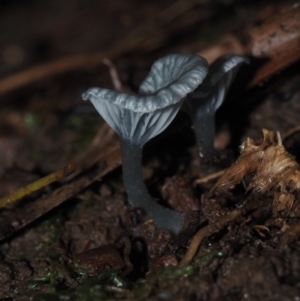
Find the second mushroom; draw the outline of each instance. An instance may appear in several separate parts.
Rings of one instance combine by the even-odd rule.
[[[200,158],[204,158],[204,161],[209,161],[214,152],[215,120],[215,112],[220,107],[223,102],[227,92],[237,73],[242,64],[249,63],[249,59],[247,57],[239,55],[228,54],[220,57],[209,66],[209,73],[201,85],[191,93],[187,97],[185,102],[183,108],[190,116],[192,120],[196,136],[197,145]]]

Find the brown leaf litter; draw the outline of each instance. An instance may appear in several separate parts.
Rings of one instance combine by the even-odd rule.
[[[249,137],[241,146],[241,154],[235,163],[230,167],[224,173],[213,187],[212,190],[224,190],[232,188],[237,184],[243,181],[247,175],[252,175],[252,179],[246,188],[247,193],[250,189],[252,193],[257,193],[264,194],[268,192],[273,193],[274,199],[275,211],[281,211],[287,208],[289,212],[295,202],[295,195],[300,188],[300,167],[295,159],[286,149],[282,143],[282,139],[280,133],[264,129],[262,129],[263,137],[261,142],[257,144]]]

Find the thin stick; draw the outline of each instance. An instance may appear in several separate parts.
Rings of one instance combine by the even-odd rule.
[[[201,243],[205,237],[209,236],[215,232],[221,229],[228,224],[233,221],[240,217],[242,213],[242,209],[236,209],[231,212],[227,215],[223,217],[211,224],[199,230],[194,236],[191,241],[188,249],[186,253],[180,262],[179,265],[180,266],[188,265],[193,259],[198,250]]]
[[[282,146],[282,138],[279,131],[276,132],[276,133],[278,145],[281,146]]]
[[[284,140],[288,138],[296,133],[300,131],[300,127],[299,125],[297,126],[293,128],[292,128],[286,132],[286,133],[282,135],[282,140]]]
[[[122,84],[118,74],[118,72],[115,65],[112,62],[112,61],[107,58],[104,58],[103,61],[104,64],[108,67],[111,79],[115,90],[122,92],[123,90]]]
[[[179,266],[183,266],[189,264],[193,259],[195,255],[198,250],[199,246],[204,238],[213,234],[213,233],[218,231],[224,227],[229,223],[234,221],[247,212],[247,211],[255,209],[261,206],[270,206],[274,200],[266,198],[262,200],[261,199],[257,199],[247,203],[241,208],[233,210],[227,215],[222,217],[213,223],[199,230],[194,236],[191,241],[187,252],[181,261],[180,260]]]
[[[0,79],[0,94],[6,93],[20,87],[27,85],[31,83],[50,76],[68,71],[97,65],[102,64],[103,59],[109,54],[107,53],[98,53],[94,54],[90,54],[74,56],[67,58],[62,58],[55,61],[48,62],[25,70],[2,79]]]
[[[11,194],[0,199],[0,208],[1,208],[22,198],[56,181],[66,177],[68,176],[75,171],[75,164],[72,160],[68,165],[61,169],[53,173],[34,182],[26,186],[19,189]]]
[[[224,169],[222,170],[221,170],[212,174],[206,176],[196,180],[195,183],[199,184],[208,182],[215,179],[220,177],[221,176],[225,173],[225,169]]]
[[[121,165],[121,157],[119,149],[115,149],[113,143],[101,151],[102,153],[102,157],[98,163],[99,169],[94,172],[89,174],[89,176],[83,175],[69,183],[65,184],[47,195],[37,199],[30,203],[24,205],[21,212],[18,210],[13,211],[13,215],[2,221],[0,221],[0,241],[12,235],[17,231],[23,228],[27,225],[51,210],[62,204],[63,202],[72,197],[96,181],[100,181],[102,177],[116,168]]]

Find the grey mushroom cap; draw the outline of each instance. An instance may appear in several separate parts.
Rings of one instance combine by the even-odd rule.
[[[240,55],[228,54],[220,57],[211,64],[209,68],[209,72],[207,80],[209,81],[210,86],[214,86],[224,75],[229,73],[236,75],[237,72],[242,64],[247,63],[248,65],[250,61],[247,57]]]
[[[149,73],[145,80],[141,84],[139,88],[139,93],[144,94],[153,94],[165,88],[170,89],[174,95],[170,95],[174,99],[169,101],[175,102],[177,98],[182,98],[195,89],[203,81],[207,74],[208,70],[208,63],[206,59],[197,55],[185,54],[172,54],[157,60],[154,64],[153,64]]]
[[[90,88],[81,96],[85,100],[89,99],[98,111],[106,121],[123,139],[130,140],[134,143],[142,145],[165,129],[175,117],[182,104],[184,97],[201,84],[207,73],[208,69],[208,65],[205,59],[195,55],[174,54],[162,58],[156,61],[153,65],[149,74],[140,87],[139,91],[141,95],[128,94],[101,88]]]
[[[197,102],[196,106],[201,106],[207,113],[211,112],[215,112],[220,106],[222,104],[227,92],[228,92],[230,85],[234,79],[242,64],[250,62],[248,58],[244,56],[238,55],[228,54],[220,57],[209,66],[209,71],[207,76],[201,85],[191,93],[188,96],[188,105],[192,106],[190,110],[194,110],[193,102]],[[189,111],[189,109],[185,106],[185,110]]]

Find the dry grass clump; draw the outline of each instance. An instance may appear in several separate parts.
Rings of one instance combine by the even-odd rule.
[[[248,175],[252,175],[252,179],[245,189],[254,193],[265,193],[270,191],[274,193],[274,199],[277,211],[280,211],[288,207],[291,208],[295,199],[295,192],[300,189],[300,167],[293,156],[287,151],[282,143],[280,132],[273,132],[263,128],[263,138],[261,142],[257,144],[249,137],[241,146],[241,154],[235,163],[224,172],[212,189],[213,190],[221,190],[233,188],[237,184],[241,182]]]

